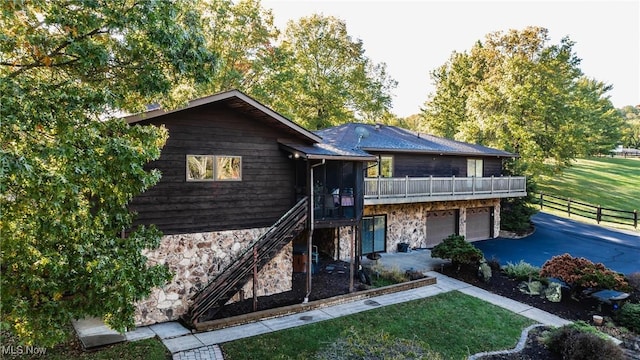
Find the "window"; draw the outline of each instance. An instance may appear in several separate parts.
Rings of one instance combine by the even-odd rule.
[[[384,177],[388,178],[393,177],[393,156],[387,155],[383,155],[379,157],[379,162],[372,162],[368,163],[367,170],[367,177],[378,177],[380,174],[380,177]]]
[[[241,156],[216,156],[216,175],[215,179],[219,181],[228,181],[241,180]]]
[[[467,177],[483,177],[483,160],[481,159],[467,159]]]
[[[187,155],[187,181],[238,181],[242,179],[242,160],[241,156],[198,155]]]
[[[373,216],[363,217],[362,222],[362,240],[361,255],[379,252],[386,252],[386,215]]]
[[[187,180],[195,181],[202,180],[213,180],[213,156],[201,155],[187,155]]]

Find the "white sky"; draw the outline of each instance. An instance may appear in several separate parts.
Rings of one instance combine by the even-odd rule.
[[[418,113],[434,88],[429,73],[446,62],[454,51],[468,51],[477,40],[484,40],[484,35],[495,31],[520,30],[528,26],[541,26],[549,29],[550,44],[558,44],[563,36],[567,36],[576,43],[572,49],[582,61],[580,67],[585,75],[614,86],[608,94],[615,108],[640,104],[640,0],[614,1],[559,1],[535,0],[487,1],[483,0],[451,1],[416,0],[411,1],[373,0],[338,1],[334,0],[262,0],[262,6],[273,11],[276,26],[283,31],[288,21],[316,13],[334,16],[345,21],[349,35],[362,40],[368,57],[375,63],[386,62],[388,73],[399,83],[394,92],[393,112],[402,117]]]

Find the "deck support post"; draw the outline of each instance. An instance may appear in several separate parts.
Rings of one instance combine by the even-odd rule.
[[[257,247],[253,245],[253,300],[253,312],[257,311],[257,286],[258,268],[257,270],[258,264],[258,256]]]
[[[349,291],[350,293],[354,291],[354,278],[355,256],[355,237],[356,235],[355,228],[352,224],[351,228],[350,251],[350,262]]]

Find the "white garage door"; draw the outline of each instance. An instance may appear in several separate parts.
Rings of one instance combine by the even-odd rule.
[[[457,223],[458,219],[457,214],[457,210],[447,210],[443,211],[435,211],[427,212],[427,221],[426,232],[427,242],[426,247],[432,247],[440,243],[444,239],[453,234],[456,234]]]
[[[481,208],[469,208],[466,212],[466,240],[471,241],[488,239],[491,238],[491,217],[492,209],[489,207],[485,207]]]

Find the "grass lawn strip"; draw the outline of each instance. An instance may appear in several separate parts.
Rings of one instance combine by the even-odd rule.
[[[638,185],[640,181],[640,159],[604,158],[577,159],[571,167],[564,170],[562,174],[551,177],[543,177],[538,184],[538,190],[548,194],[571,198],[578,201],[609,208],[631,211],[635,209],[639,210],[637,200],[640,196],[640,189]]]
[[[565,169],[563,173],[552,177],[542,177],[538,183],[538,191],[548,194],[567,198],[601,207],[628,211],[639,210],[637,200],[640,196],[640,189],[637,185],[640,181],[640,159],[606,158],[577,159],[571,168]],[[631,226],[607,222],[606,220],[601,222],[601,225],[627,230],[640,231],[640,228],[635,229]],[[545,207],[544,212],[567,218],[567,212]],[[595,220],[575,215],[571,215],[572,220],[596,224]]]
[[[227,360],[268,358],[293,359],[307,359],[317,357],[342,338],[356,331],[360,336],[374,338],[381,335],[425,344],[429,349],[440,354],[446,359],[462,359],[472,354],[485,351],[513,348],[516,344],[523,329],[535,322],[526,318],[468,295],[453,291],[427,298],[380,308],[356,314],[254,337],[239,340],[223,344],[222,348]]]

